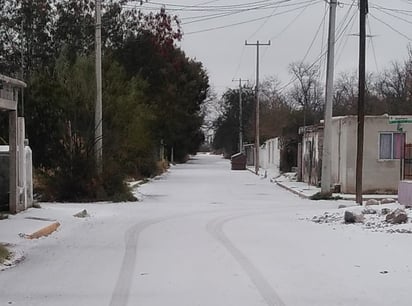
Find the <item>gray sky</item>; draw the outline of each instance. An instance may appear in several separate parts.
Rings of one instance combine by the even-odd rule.
[[[288,68],[291,63],[301,61],[310,64],[315,62],[321,65],[321,71],[325,71],[325,56],[320,56],[326,49],[329,5],[323,0],[216,0],[212,1],[200,0],[150,0],[143,5],[144,9],[159,7],[163,4],[170,13],[178,15],[182,21],[182,27],[185,34],[181,46],[188,56],[202,62],[209,74],[211,85],[219,95],[229,88],[233,88],[238,85],[231,80],[235,78],[249,79],[254,85],[256,75],[256,47],[245,46],[245,40],[252,43],[271,41],[271,47],[261,46],[260,79],[277,76],[282,86],[289,83],[291,76]],[[369,10],[367,32],[371,35],[367,43],[367,71],[380,73],[394,61],[403,61],[407,56],[407,48],[412,39],[412,0],[374,0],[369,2]],[[358,63],[358,41],[359,23],[358,0],[342,0],[337,10],[336,35],[338,39],[336,46],[336,73],[356,71]]]

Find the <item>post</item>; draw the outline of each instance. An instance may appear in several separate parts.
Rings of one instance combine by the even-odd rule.
[[[95,14],[96,24],[95,35],[96,61],[95,65],[96,73],[96,94],[95,117],[95,145],[96,167],[96,171],[98,175],[101,175],[103,171],[103,166],[102,161],[103,151],[102,153],[103,148],[102,117],[102,84],[101,61],[101,0],[95,0]]]
[[[26,171],[25,148],[24,142],[25,136],[25,122],[23,117],[18,117],[17,120],[17,137],[18,159],[17,163],[18,167],[18,210],[21,211],[27,209],[27,197],[26,190],[27,192],[26,183]]]
[[[9,188],[10,192],[9,197],[9,209],[11,213],[16,213],[19,211],[18,204],[18,170],[17,163],[18,159],[17,150],[17,110],[9,111],[9,167],[10,175]]]
[[[360,0],[360,28],[359,51],[359,81],[358,85],[359,87],[358,91],[357,136],[357,146],[356,169],[356,201],[359,205],[363,205],[362,196],[363,155],[364,129],[364,115],[365,93],[365,81],[366,75],[365,70],[366,50],[366,28],[367,0]]]
[[[242,79],[239,79],[239,150],[240,148],[239,152],[242,153],[243,153],[243,132],[242,115],[242,111],[243,113],[242,106]]]
[[[260,43],[259,40],[255,43],[248,43],[246,40],[245,45],[248,46],[256,46],[257,52],[256,76],[256,80],[255,101],[255,120],[256,124],[255,129],[255,172],[257,176],[259,173],[259,161],[260,139],[260,116],[259,111],[260,113],[259,98],[259,54],[260,46],[270,46],[271,42],[265,43]]]
[[[329,29],[328,42],[327,72],[326,79],[326,92],[324,126],[323,152],[322,157],[321,191],[323,193],[329,193],[331,190],[331,174],[332,162],[331,158],[332,152],[332,127],[333,105],[333,89],[334,67],[335,38],[335,30],[336,10],[337,4],[336,0],[331,0],[330,3]]]
[[[237,80],[233,79],[232,81],[239,81],[239,151],[240,153],[244,153],[243,144],[243,118],[242,120],[243,115],[243,111],[242,94],[242,81],[248,81],[246,80],[242,80],[241,78]]]

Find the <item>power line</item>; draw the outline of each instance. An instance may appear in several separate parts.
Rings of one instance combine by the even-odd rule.
[[[269,16],[262,16],[264,17],[259,17],[240,22],[225,25],[213,27],[195,31],[185,33],[185,35],[190,35],[195,34],[212,31],[231,27],[250,23],[262,20],[268,17]],[[298,10],[305,6],[301,6],[301,7],[291,9],[275,14],[272,16],[269,15],[270,17],[277,16],[289,13]],[[314,0],[310,0],[305,2],[312,2],[312,6]]]
[[[375,65],[377,71],[379,71],[379,68],[376,56],[375,48],[373,40],[373,36],[372,34],[370,22],[369,18],[367,18],[367,25],[370,35],[370,43],[373,56]]]
[[[302,8],[302,10],[293,18],[291,22],[290,22],[279,32],[274,36],[270,38],[270,40],[274,40],[278,38],[289,29],[291,25],[295,23],[299,18],[306,10],[310,5],[312,3],[309,3],[309,4]],[[262,58],[264,58],[268,49],[265,49],[263,53]]]
[[[409,41],[412,41],[412,39],[405,34],[401,32],[394,27],[382,20],[370,13],[368,14],[374,19],[383,24],[401,36],[405,38]]]
[[[264,5],[266,6],[258,7],[246,8],[244,9],[226,13],[228,12],[222,13],[209,15],[197,17],[199,19],[191,18],[196,20],[191,21],[182,23],[184,25],[193,23],[202,22],[214,19],[230,16],[247,12],[255,10],[257,10],[263,7],[267,7],[269,5]]]
[[[250,35],[248,39],[252,38],[255,35],[264,27],[269,20],[274,14],[277,10],[279,6],[279,5],[275,7],[272,12],[271,15],[268,16],[264,21],[253,33],[253,34]]]

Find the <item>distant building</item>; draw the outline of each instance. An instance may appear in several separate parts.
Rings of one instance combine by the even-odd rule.
[[[281,157],[280,142],[280,138],[273,138],[266,141],[261,145],[259,153],[259,165],[261,169],[266,171],[272,175],[277,175],[280,171],[280,161]],[[253,144],[245,144],[244,149],[247,160],[247,166],[253,166],[255,158],[255,148]]]
[[[365,116],[364,135],[363,180],[363,193],[396,193],[399,181],[404,178],[412,178],[412,124],[406,123],[412,116],[395,116],[399,118],[405,118],[404,123],[390,123],[388,114],[381,116]],[[332,118],[332,173],[331,180],[333,185],[343,193],[355,193],[356,179],[357,128],[357,116],[343,116]],[[298,152],[298,176],[305,182],[315,185],[320,185],[321,179],[323,140],[323,123],[312,126],[302,127],[298,130],[302,137]]]

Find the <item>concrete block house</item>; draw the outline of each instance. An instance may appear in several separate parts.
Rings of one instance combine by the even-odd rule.
[[[412,123],[408,123],[412,116],[394,116],[397,120],[387,115],[380,116],[365,116],[363,170],[363,193],[396,193],[399,181],[405,178],[412,178]],[[352,116],[333,117],[332,122],[332,183],[337,191],[339,190],[344,193],[355,193],[356,170],[357,134],[357,116]],[[321,179],[321,173],[323,142],[323,122],[317,125],[299,128],[301,139],[298,151],[298,176],[305,182],[315,185],[320,185]]]

